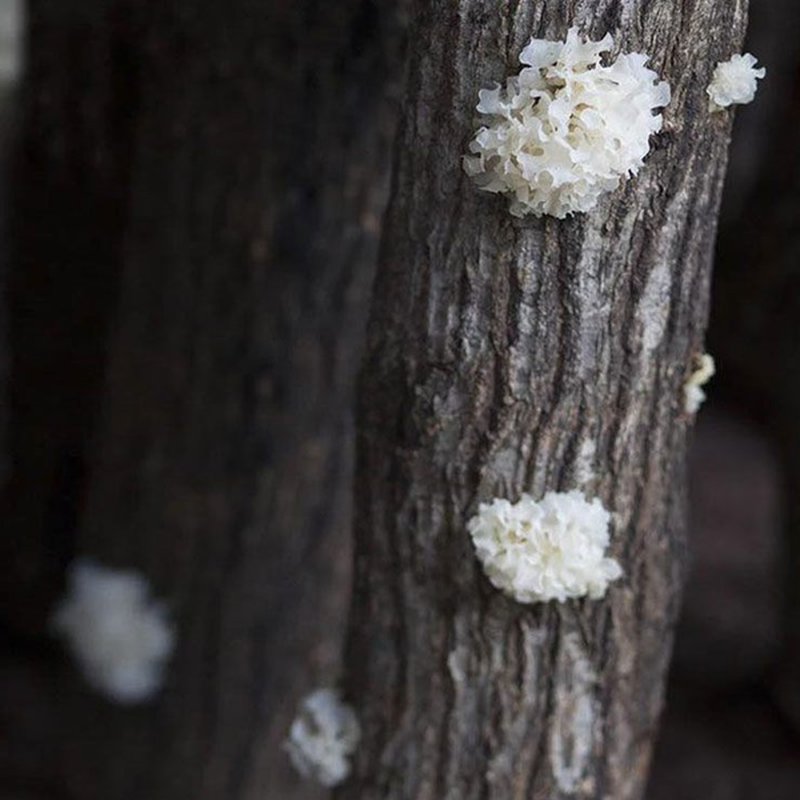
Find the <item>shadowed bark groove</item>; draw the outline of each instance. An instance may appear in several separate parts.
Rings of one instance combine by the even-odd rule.
[[[497,4],[488,0],[422,3],[412,25],[408,94],[396,151],[396,171],[383,239],[358,409],[355,586],[347,659],[348,688],[365,728],[353,778],[337,797],[447,800],[581,797],[626,799],[641,797],[660,708],[685,562],[685,451],[691,421],[682,412],[682,386],[695,353],[702,351],[707,318],[711,258],[729,138],[730,114],[708,115],[705,91],[715,64],[741,48],[747,4],[722,0],[652,3],[618,0]],[[531,35],[562,39],[571,23],[597,38],[610,31],[621,49],[649,52],[652,66],[674,89],[664,127],[641,174],[602,202],[595,212],[568,221],[512,219],[504,199],[477,192],[462,172],[459,159],[471,134],[478,89],[518,69],[517,55]],[[497,593],[482,575],[464,526],[482,500],[579,487],[600,498],[614,514],[612,552],[626,572],[604,600],[523,607]]]
[[[65,759],[72,796],[81,798],[175,800],[313,797],[320,791],[294,776],[280,747],[299,697],[317,684],[335,679],[349,555],[346,531],[349,516],[352,392],[384,205],[402,50],[402,23],[394,0],[198,3],[153,4],[148,19],[140,86],[141,108],[136,144],[118,327],[112,341],[105,412],[95,455],[80,551],[113,566],[141,569],[169,604],[178,629],[178,647],[163,696],[144,709],[118,709],[83,690],[75,695],[67,741],[76,743]]]

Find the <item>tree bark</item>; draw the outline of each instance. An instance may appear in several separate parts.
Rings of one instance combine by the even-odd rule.
[[[69,736],[77,743],[66,759],[73,795],[80,798],[174,800],[312,797],[319,792],[293,774],[281,746],[300,696],[335,679],[347,591],[352,394],[387,187],[402,49],[402,19],[393,0],[205,3],[186,2],[153,5],[147,29],[118,328],[112,341],[103,424],[99,433],[79,551],[112,566],[140,569],[168,602],[177,628],[178,646],[162,697],[145,709],[119,709],[84,691],[74,703]]]
[[[347,658],[347,688],[365,729],[353,777],[337,797],[429,800],[483,798],[637,798],[643,791],[659,713],[685,565],[685,456],[691,421],[683,412],[683,383],[704,343],[714,239],[732,115],[710,115],[705,91],[716,63],[741,49],[747,3],[712,0],[666,3],[548,1],[499,5],[492,0],[442,1],[422,5],[410,28],[409,87],[396,150],[396,171],[383,239],[358,405],[357,485],[355,515],[355,586]],[[531,36],[562,39],[571,23],[597,38],[610,31],[621,50],[648,52],[653,67],[672,86],[673,98],[644,169],[592,213],[568,220],[513,220],[503,199],[478,192],[462,173],[460,160],[473,129],[477,90],[518,69],[517,55]],[[613,513],[612,551],[626,573],[602,601],[522,606],[494,591],[482,574],[465,527],[480,501],[580,487]]]

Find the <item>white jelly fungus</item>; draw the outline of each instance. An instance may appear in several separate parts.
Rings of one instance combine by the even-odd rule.
[[[749,53],[733,55],[730,60],[718,63],[714,71],[711,82],[706,91],[710,99],[709,106],[711,112],[719,112],[732,105],[739,104],[748,104],[753,100],[757,90],[757,80],[764,78],[766,74],[766,68],[756,68],[757,59]]]
[[[90,685],[114,701],[127,704],[141,702],[151,697],[161,687],[165,666],[174,648],[174,636],[162,606],[152,600],[147,580],[135,572],[110,569],[81,558],[70,568],[68,593],[56,609],[52,618],[53,630],[63,638]]]
[[[670,87],[645,65],[649,56],[638,53],[621,54],[611,63],[603,64],[603,55],[611,51],[614,39],[608,34],[599,42],[581,39],[576,28],[570,28],[565,42],[532,39],[519,56],[523,67],[519,74],[508,77],[504,86],[480,90],[477,108],[484,125],[476,132],[463,159],[464,170],[483,191],[507,194],[513,216],[550,215],[560,218],[592,209],[602,194],[616,189],[622,180],[637,173],[649,151],[651,135],[662,129],[662,116],[655,111],[670,102]]]
[[[608,584],[623,575],[618,561],[604,555],[609,544],[610,516],[598,498],[588,502],[579,490],[564,493],[548,492],[539,503],[525,493],[516,504],[501,498],[480,506],[478,514],[469,521],[468,526],[477,554],[487,576],[494,586],[523,604],[588,596],[596,600],[605,594]]]
[[[337,692],[330,689],[317,689],[302,700],[296,717],[291,726],[285,746],[292,763],[301,775],[310,778],[327,787],[333,787],[346,779],[350,772],[350,757],[357,747],[361,733],[357,718],[352,708],[342,702]]]
[[[684,384],[684,409],[687,414],[695,414],[706,399],[706,395],[702,387],[708,382],[715,373],[715,361],[709,354],[702,354],[696,360],[696,367]]]

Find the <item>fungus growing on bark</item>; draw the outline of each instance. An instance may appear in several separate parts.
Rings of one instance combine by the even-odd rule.
[[[359,723],[353,709],[341,701],[338,693],[330,689],[317,689],[302,700],[298,713],[291,726],[285,746],[292,763],[301,775],[310,778],[327,787],[333,787],[345,780],[350,772],[349,758],[356,749],[361,735]]]
[[[750,103],[754,98],[758,87],[757,80],[763,79],[766,74],[766,68],[756,68],[757,59],[750,53],[733,55],[728,61],[718,63],[713,73],[711,82],[706,90],[710,99],[709,108],[712,113],[719,112],[732,105]]]
[[[539,503],[525,493],[516,504],[500,498],[480,506],[478,514],[469,521],[468,526],[477,554],[487,576],[494,586],[523,604],[588,596],[596,600],[605,594],[608,584],[623,575],[617,560],[604,556],[609,543],[610,516],[598,498],[588,502],[580,491],[571,491],[564,493],[548,492]]]
[[[462,163],[466,172],[483,191],[508,194],[511,215],[551,215],[559,218],[592,209],[602,194],[614,190],[626,178],[637,173],[649,151],[651,135],[661,130],[663,117],[655,111],[670,102],[670,87],[645,65],[649,56],[638,53],[622,54],[605,66],[602,57],[611,51],[614,39],[608,34],[599,42],[581,39],[576,28],[570,28],[565,42],[532,39],[519,56],[523,67],[519,74],[508,77],[504,86],[480,90],[477,110],[483,118],[483,126],[476,132]]]
[[[709,354],[703,354],[696,358],[695,368],[684,384],[684,409],[687,414],[695,414],[706,399],[706,394],[702,387],[708,382],[715,373],[715,361]]]
[[[155,694],[162,685],[165,666],[174,648],[174,634],[167,620],[164,608],[151,599],[147,580],[135,572],[110,569],[81,558],[70,568],[68,593],[56,609],[52,618],[53,629],[64,640],[89,684],[113,701],[125,704],[142,702]]]

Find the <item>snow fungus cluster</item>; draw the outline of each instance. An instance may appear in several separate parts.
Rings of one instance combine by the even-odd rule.
[[[757,59],[750,53],[733,55],[728,61],[717,64],[713,74],[711,82],[706,91],[709,97],[709,108],[712,113],[719,112],[732,105],[748,104],[754,99],[757,89],[757,81],[764,78],[767,70],[763,68],[756,68]]]
[[[604,595],[609,584],[622,576],[621,566],[615,560],[606,556],[609,539],[610,516],[598,498],[588,502],[579,490],[564,493],[548,492],[539,503],[525,493],[516,504],[501,498],[480,506],[478,514],[470,520],[467,526],[477,554],[487,576],[495,587],[522,603],[558,601],[587,596],[596,600]]]
[[[651,135],[661,130],[663,120],[658,110],[670,102],[670,87],[645,65],[649,57],[639,53],[622,54],[609,64],[602,63],[614,44],[610,34],[598,42],[581,39],[576,28],[570,28],[565,42],[532,39],[519,56],[523,70],[507,79],[504,86],[480,90],[477,108],[483,123],[469,145],[469,155],[464,157],[464,168],[482,191],[507,194],[513,216],[550,215],[560,218],[592,209],[603,194],[613,190],[626,178],[637,173],[649,151]]]

